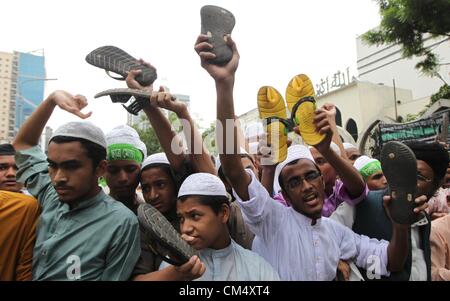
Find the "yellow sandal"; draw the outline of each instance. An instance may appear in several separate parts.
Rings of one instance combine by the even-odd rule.
[[[299,130],[304,142],[310,145],[318,145],[326,136],[318,133],[314,124],[313,121],[316,109],[315,92],[311,81],[305,74],[301,74],[294,77],[289,83],[286,89],[286,100],[288,108],[291,113],[291,119],[299,128]]]
[[[272,152],[272,160],[274,164],[284,161],[287,156],[287,137],[290,127],[289,122],[287,119],[287,114],[284,100],[280,93],[275,88],[268,86],[262,86],[258,92],[257,101],[260,119],[264,120],[265,129],[267,134],[267,142],[270,143]]]

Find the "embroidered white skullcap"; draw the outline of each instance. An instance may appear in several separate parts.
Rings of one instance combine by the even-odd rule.
[[[217,176],[207,173],[196,173],[187,177],[182,184],[179,190],[178,197],[179,198],[183,196],[193,195],[210,196],[223,196],[229,198],[225,187],[222,181]]]
[[[287,157],[285,160],[278,164],[275,170],[274,179],[273,189],[275,194],[279,192],[281,188],[279,181],[279,177],[281,173],[281,172],[285,166],[294,161],[302,159],[307,159],[311,161],[315,164],[315,162],[310,150],[307,146],[296,144],[298,145],[292,145],[288,148]]]
[[[74,122],[70,122],[63,125],[56,129],[49,141],[56,137],[60,136],[64,136],[84,139],[91,142],[96,144],[106,149],[107,147],[105,136],[102,130],[91,122],[82,122],[76,121]]]
[[[357,148],[356,146],[350,143],[344,142],[343,145],[345,150],[347,150],[353,148]]]
[[[106,134],[106,141],[108,146],[116,144],[127,144],[131,145],[140,150],[143,154],[145,159],[147,155],[147,149],[145,145],[140,138],[139,135],[135,129],[127,125],[121,125],[114,128]]]
[[[170,163],[167,158],[166,154],[163,152],[159,153],[156,153],[149,156],[143,161],[141,168],[143,170],[148,166],[154,164],[165,164],[170,165]]]

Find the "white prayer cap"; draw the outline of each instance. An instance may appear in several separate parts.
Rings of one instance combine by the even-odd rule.
[[[356,159],[353,165],[359,172],[363,177],[365,181],[372,175],[377,172],[381,170],[381,164],[379,160],[368,157],[369,156],[364,156],[360,156],[357,160]]]
[[[355,161],[353,165],[358,171],[362,169],[365,165],[369,164],[369,163],[378,161],[378,160],[371,158],[367,156],[363,155],[364,156],[361,156],[357,159]]]
[[[229,198],[225,187],[222,181],[217,176],[207,173],[196,173],[187,177],[182,184],[179,190],[178,194],[178,198],[185,196],[193,195],[210,196],[223,196]]]
[[[279,181],[279,177],[281,173],[281,172],[285,166],[294,161],[302,159],[307,159],[311,161],[315,164],[314,158],[313,157],[308,147],[307,146],[296,144],[298,145],[292,145],[288,148],[287,157],[285,160],[278,164],[275,170],[273,189],[275,194],[279,192],[281,188]]]
[[[141,140],[137,131],[133,128],[127,125],[121,125],[114,128],[106,134],[106,141],[108,146],[116,144],[127,144],[131,145],[140,150],[143,154],[145,159],[147,155],[147,149],[145,145]]]
[[[143,161],[141,168],[141,170],[144,170],[147,166],[155,164],[165,164],[170,165],[170,163],[167,158],[166,154],[163,152],[159,153],[156,153],[149,156]]]
[[[350,143],[344,142],[343,145],[345,150],[347,150],[353,148],[357,148],[357,147]]]
[[[75,121],[77,122],[70,122],[65,124],[61,126],[54,132],[49,141],[51,142],[52,139],[59,136],[64,136],[84,139],[91,142],[96,144],[106,149],[107,145],[104,133],[100,128],[90,122],[81,122]]]

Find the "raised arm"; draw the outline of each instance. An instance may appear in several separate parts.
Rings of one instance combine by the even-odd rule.
[[[404,225],[395,223],[390,210],[390,204],[392,200],[390,196],[383,196],[383,204],[387,214],[390,219],[392,223],[392,236],[389,245],[387,249],[388,261],[387,269],[392,272],[401,271],[404,267],[405,262],[408,254],[409,246],[408,242],[409,240],[409,225]],[[417,214],[420,212],[424,212],[427,207],[427,200],[429,199],[425,196],[420,196],[415,199],[416,206],[413,211]]]
[[[202,137],[195,124],[185,104],[177,99],[176,99],[162,87],[160,87],[160,92],[152,94],[151,101],[152,106],[161,107],[174,112],[182,123],[183,131],[187,143],[188,153],[195,172],[204,172],[214,174],[216,174],[215,168],[209,154],[202,141]]]
[[[45,99],[21,127],[17,135],[12,144],[17,152],[18,151],[30,148],[39,144],[39,140],[45,126],[53,112],[55,107],[58,106],[62,109],[71,113],[83,119],[90,117],[92,113],[90,112],[85,114],[80,111],[87,106],[87,101],[85,97],[80,95],[76,95],[74,96],[67,92],[63,91],[55,91],[49,95],[47,99]]]
[[[362,195],[365,189],[365,184],[363,178],[355,168],[346,160],[333,151],[330,147],[331,140],[333,135],[332,127],[329,122],[326,110],[320,109],[316,111],[316,115],[314,118],[314,122],[319,133],[326,134],[326,139],[317,145],[315,147],[333,167],[344,185],[350,197],[356,198]],[[299,132],[297,128],[295,132]]]
[[[341,155],[344,159],[348,159],[341,139],[340,138],[338,130],[336,123],[336,109],[335,105],[330,103],[327,103],[322,106],[322,108],[327,114],[332,131],[333,132],[332,141],[339,147]]]
[[[233,98],[233,92],[235,76],[239,61],[239,54],[234,42],[228,34],[227,39],[227,44],[233,51],[233,55],[231,59],[227,64],[220,66],[208,63],[208,61],[216,57],[211,51],[212,45],[208,43],[208,36],[204,35],[200,35],[196,42],[195,49],[201,60],[201,65],[211,76],[215,80],[217,100],[217,120],[219,124],[216,126],[217,134],[217,141],[221,163],[225,174],[229,179],[233,188],[242,200],[249,200],[248,187],[251,181],[251,177],[244,169],[239,154],[239,147],[237,139],[237,129],[234,121],[235,117]]]
[[[149,120],[150,123],[155,131],[157,137],[173,169],[177,171],[182,170],[182,166],[185,159],[185,155],[183,151],[180,147],[181,141],[174,130],[173,130],[169,121],[161,111],[161,109],[156,106],[150,104],[145,106],[143,110]],[[144,90],[152,92],[152,97],[157,97],[159,91],[153,91],[153,87],[152,85],[145,87],[140,85],[135,79],[136,76],[141,73],[141,70],[132,70],[128,75],[126,79],[127,86],[130,88]],[[178,149],[172,150],[172,144]],[[151,65],[150,64],[141,60],[143,64]],[[164,92],[164,90],[160,88],[160,92]]]

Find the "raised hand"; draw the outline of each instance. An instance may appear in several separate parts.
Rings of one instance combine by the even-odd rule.
[[[66,111],[71,113],[81,118],[81,119],[85,119],[91,116],[92,112],[85,114],[80,111],[88,105],[87,99],[81,95],[75,95],[75,96],[65,91],[59,90],[52,93],[49,98],[53,101],[55,105]]]
[[[424,212],[428,207],[427,200],[429,199],[424,195],[417,197],[414,201],[416,205],[415,209],[414,207],[414,212],[415,214],[419,214],[420,212]],[[392,200],[391,196],[387,195],[388,196],[383,196],[383,205],[389,218],[391,219],[392,223],[396,224],[394,220],[392,218],[390,210],[390,204]],[[403,226],[409,226],[407,225],[400,225]]]
[[[212,44],[208,43],[208,35],[199,35],[195,44],[194,48],[199,56],[201,61],[201,65],[213,78],[216,82],[221,81],[230,81],[234,82],[234,75],[238,67],[240,57],[235,43],[229,34],[223,38],[226,39],[227,45],[233,50],[233,55],[230,61],[226,64],[221,66],[209,63],[209,60],[215,59],[216,55],[211,52],[212,48],[213,48]]]
[[[329,119],[331,125],[335,125],[336,111],[337,113],[335,105],[330,103],[325,103],[321,108],[327,115],[327,116]]]
[[[131,70],[128,74],[126,78],[126,83],[128,87],[128,88],[149,91],[153,91],[153,85],[145,86],[140,85],[135,79],[141,72],[142,74],[142,70]],[[148,62],[146,62],[142,59],[139,60],[140,63],[152,68],[153,68],[157,69]]]
[[[178,115],[182,112],[182,111],[187,109],[186,104],[176,99],[176,97],[169,93],[167,88],[162,86],[160,86],[159,91],[153,91],[151,96],[150,98],[150,102],[152,106],[163,108],[174,112]]]
[[[202,276],[206,270],[205,266],[195,254],[194,256],[192,256],[188,262],[178,267],[175,267],[175,270],[178,275],[179,279],[182,280],[188,281],[196,279]]]

